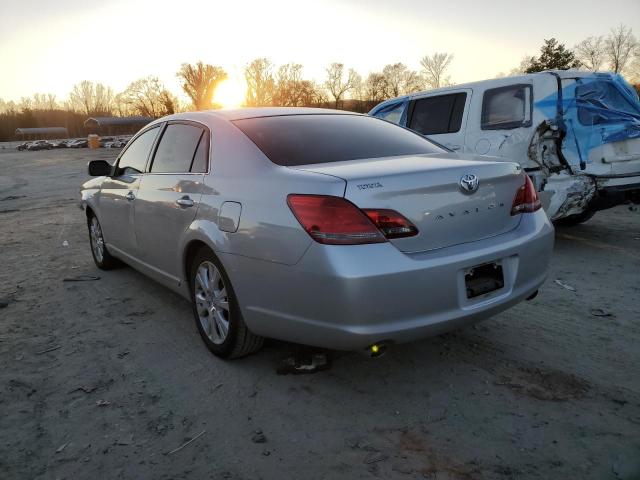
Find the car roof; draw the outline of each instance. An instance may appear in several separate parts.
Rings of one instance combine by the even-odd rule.
[[[206,123],[214,119],[221,119],[231,121],[252,118],[279,116],[310,115],[363,115],[358,113],[340,110],[317,108],[293,107],[253,107],[251,108],[221,109],[178,113],[157,119],[151,124],[174,120],[191,120]]]
[[[595,73],[590,71],[586,71],[573,69],[567,70],[548,70],[534,73],[488,79],[478,81],[452,85],[435,89],[419,91],[386,100],[376,105],[373,109],[377,110],[383,107],[422,96],[457,91],[461,89],[490,85],[496,82],[501,82],[508,80],[515,83],[528,81],[535,77],[543,75],[555,74],[564,79],[565,78],[587,77],[599,75],[611,75],[610,73],[602,72]]]

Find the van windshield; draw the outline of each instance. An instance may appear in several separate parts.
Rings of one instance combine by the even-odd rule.
[[[294,166],[394,156],[440,153],[445,151],[420,135],[386,121],[367,116],[344,114],[303,114],[243,119],[232,122],[255,143],[272,162],[284,166]]]

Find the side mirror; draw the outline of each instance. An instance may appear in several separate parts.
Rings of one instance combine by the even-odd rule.
[[[88,163],[88,174],[91,176],[112,176],[112,165],[104,160],[93,160]]]

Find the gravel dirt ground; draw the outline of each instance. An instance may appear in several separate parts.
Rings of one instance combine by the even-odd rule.
[[[84,213],[77,207],[79,185],[84,181],[86,160],[96,158],[114,159],[116,151],[63,150],[24,152],[0,148],[0,478],[5,479],[178,479],[357,479],[362,478],[495,479],[640,479],[640,214],[621,207],[600,213],[583,226],[557,229],[557,243],[550,275],[538,297],[476,326],[412,344],[391,347],[383,358],[370,359],[356,353],[333,352],[331,369],[311,375],[277,375],[278,362],[302,347],[270,340],[259,354],[228,363],[212,357],[198,336],[188,302],[127,267],[103,273],[94,266],[89,249]],[[84,275],[101,277],[92,281],[64,281]]]

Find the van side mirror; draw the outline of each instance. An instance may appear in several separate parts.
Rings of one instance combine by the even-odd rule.
[[[112,165],[104,160],[93,160],[88,163],[88,174],[91,176],[112,176]]]

